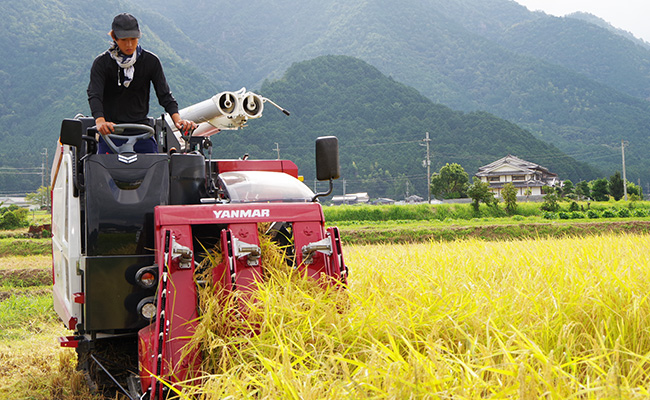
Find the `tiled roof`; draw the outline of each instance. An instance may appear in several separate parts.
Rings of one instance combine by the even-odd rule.
[[[552,173],[545,168],[539,165],[519,158],[510,154],[502,158],[487,165],[480,167],[476,176],[504,175],[503,173],[497,172],[492,172],[502,166],[507,165],[511,166],[521,171],[521,173],[513,171],[512,175],[517,174],[533,174],[538,171],[551,176],[557,176],[556,174]]]

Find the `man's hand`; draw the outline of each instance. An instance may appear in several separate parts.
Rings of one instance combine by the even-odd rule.
[[[103,117],[101,117],[96,119],[96,125],[97,131],[103,135],[105,135],[110,134],[114,132],[114,123],[106,121]]]
[[[187,131],[197,129],[198,125],[192,121],[185,120],[181,119],[179,119],[175,124],[178,129],[182,132],[186,132]]]
[[[176,127],[182,132],[185,132],[196,129],[198,126],[195,122],[187,120],[181,119],[180,115],[178,113],[174,113],[171,117],[174,122]]]

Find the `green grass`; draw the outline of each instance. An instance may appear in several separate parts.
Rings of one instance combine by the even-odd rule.
[[[496,207],[480,206],[479,214],[475,212],[470,204],[419,204],[415,205],[384,205],[380,206],[368,205],[348,205],[323,207],[327,222],[354,221],[383,221],[416,220],[440,221],[451,220],[470,220],[478,218],[513,218],[505,212],[503,203]],[[609,209],[619,210],[623,208],[630,210],[650,210],[650,202],[626,202],[622,201],[616,202],[577,202],[578,210],[582,212],[593,210],[599,213]],[[541,208],[542,203],[528,202],[520,202],[514,215],[521,217],[543,217],[545,213]],[[571,202],[561,202],[559,211],[568,212]]]
[[[7,238],[0,238],[0,257],[16,255],[21,255],[25,256],[30,255],[44,255],[51,254],[51,238],[42,239]]]
[[[8,298],[0,303],[0,339],[4,337],[10,332],[20,329],[22,330],[25,326],[35,327],[55,321],[56,319],[53,309],[51,293],[27,296],[23,295],[12,295]]]
[[[72,334],[62,324],[53,309],[51,285],[24,288],[0,287],[0,399],[25,400],[87,400],[104,398],[90,394],[82,375],[75,370],[76,358],[74,350],[59,347],[57,337]]]
[[[442,222],[428,221],[389,221],[385,222],[365,221],[345,222],[338,224],[344,244],[378,244],[417,243],[431,241],[449,241],[464,240],[473,238],[491,241],[498,240],[522,240],[553,237],[559,238],[570,237],[590,236],[611,233],[633,233],[650,234],[650,222],[648,218],[643,219],[597,220],[560,220],[550,221],[529,216],[525,221],[509,219],[487,219],[464,221],[446,221]]]

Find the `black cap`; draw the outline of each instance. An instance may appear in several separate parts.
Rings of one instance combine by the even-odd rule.
[[[116,38],[120,39],[129,38],[140,38],[141,34],[138,23],[135,17],[127,13],[123,13],[116,16],[115,17],[112,23],[112,29]]]

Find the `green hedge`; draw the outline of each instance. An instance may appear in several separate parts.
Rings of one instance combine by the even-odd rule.
[[[497,218],[513,216],[506,213],[503,204],[492,207],[481,204],[478,215],[472,208],[470,204],[419,204],[415,205],[353,205],[329,206],[323,208],[327,222],[350,221],[393,221],[436,220],[443,221],[447,219],[468,220],[479,217],[484,218]],[[541,210],[542,203],[525,202],[527,203],[518,203],[514,216],[526,217],[531,216],[536,216],[548,219],[578,219],[585,218],[589,219],[606,218],[641,218],[650,216],[650,202],[626,202],[578,203],[574,202],[561,204],[560,210],[552,213]]]

